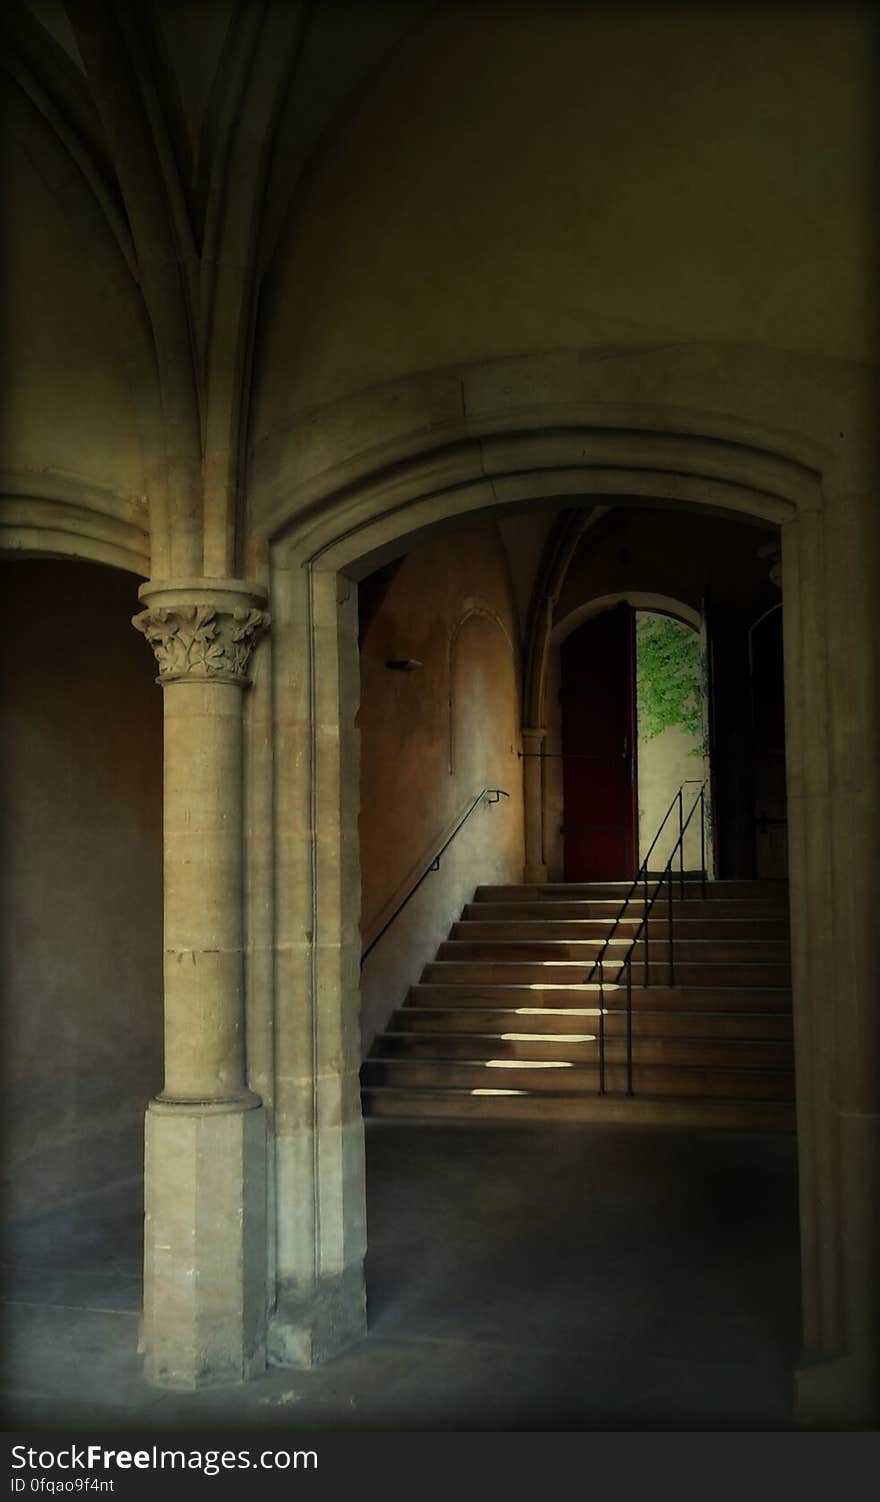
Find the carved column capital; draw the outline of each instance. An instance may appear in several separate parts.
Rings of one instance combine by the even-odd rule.
[[[146,607],[131,622],[152,646],[159,668],[159,684],[191,681],[248,684],[251,653],[260,636],[269,628],[270,616],[261,608],[267,595],[260,586],[239,581],[199,580],[174,583],[146,583],[138,592]]]

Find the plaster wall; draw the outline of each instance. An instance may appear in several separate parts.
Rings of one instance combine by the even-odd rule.
[[[783,26],[775,9],[756,6],[576,5],[542,5],[445,5],[390,55],[325,141],[274,259],[265,291],[253,435],[259,444],[301,412],[406,374],[555,347],[624,346],[679,340],[758,346],[852,360],[870,358],[873,340],[869,177],[873,118],[872,17],[866,6],[803,7]]]
[[[515,609],[503,548],[496,527],[490,522],[415,546],[400,566],[362,642],[360,707],[362,927],[368,944],[480,790],[491,785],[511,794],[495,806],[480,805],[444,856],[439,871],[431,874],[368,958],[362,974],[362,1036],[365,1049],[431,957],[479,883],[516,882],[522,878],[522,783]],[[387,670],[386,659],[416,658],[423,665],[411,673]]]
[[[162,1085],[162,706],[151,657],[128,623],[138,601],[132,576],[94,564],[24,559],[2,563],[4,595],[15,630],[3,635],[2,680],[3,839],[2,916],[4,1208],[7,1214],[36,1212],[142,1174],[143,1118],[147,1101]]]
[[[123,309],[119,294],[121,256],[70,160],[48,147],[44,135],[32,125],[14,85],[4,79],[0,93],[3,189],[7,208],[0,227],[4,288],[0,318],[4,364],[2,407],[0,411],[0,466],[7,476],[5,491],[62,500],[57,484],[79,482],[94,507],[114,512],[125,498],[146,524],[146,485],[140,425],[149,415],[145,406],[137,413],[134,401],[144,398],[135,369],[152,358],[144,327]]]
[[[648,741],[640,733],[638,747],[638,810],[639,860],[643,860],[676,793],[685,781],[696,779],[694,785],[684,789],[683,809],[686,820],[697,794],[700,779],[708,775],[708,760],[692,753],[699,750],[699,740],[679,726],[668,726]],[[652,853],[651,870],[663,868],[678,838],[677,814],[672,814]],[[700,843],[699,814],[698,810],[684,835],[684,865],[687,870],[700,870]]]

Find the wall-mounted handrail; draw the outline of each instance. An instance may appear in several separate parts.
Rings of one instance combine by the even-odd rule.
[[[510,796],[507,791],[495,788],[484,788],[473,800],[454,828],[436,852],[431,860],[416,880],[380,930],[362,952],[361,969],[367,958],[426,879],[428,875],[439,870],[442,857],[464,825],[484,799],[491,806]]]

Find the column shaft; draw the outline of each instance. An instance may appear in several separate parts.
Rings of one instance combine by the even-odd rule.
[[[148,607],[134,622],[155,649],[164,695],[165,1088],[147,1111],[145,1154],[145,1279],[143,1338],[147,1378],[161,1387],[186,1388],[241,1381],[265,1368],[266,1297],[266,1129],[261,1101],[247,1089],[243,982],[242,841],[242,719],[251,648],[269,620],[257,607],[261,592],[238,581],[196,581],[142,586],[141,595]]]
[[[547,879],[547,868],[544,856],[543,806],[544,794],[542,753],[546,732],[544,728],[524,727],[522,729],[525,855],[524,882],[529,883],[544,883]]]
[[[164,1099],[207,1100],[235,1097],[245,1090],[243,1031],[242,960],[242,688],[237,684],[185,680],[165,686],[165,776],[164,841],[165,919],[165,1037],[166,1065]]]

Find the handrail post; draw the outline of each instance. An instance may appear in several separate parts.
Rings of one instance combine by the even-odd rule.
[[[632,1025],[632,995],[631,956],[628,956],[626,962],[626,1060],[627,1082],[627,1095],[632,1097],[633,1091]]]
[[[674,986],[674,944],[673,921],[673,888],[671,862],[671,857],[666,868],[666,875],[668,879],[668,935],[669,957],[668,967],[669,971],[669,983],[670,988]]]
[[[706,863],[705,794],[705,783],[700,787],[700,829],[701,851],[701,894],[704,901],[706,897],[707,876]]]
[[[603,972],[600,968],[599,984],[599,1095],[604,1097],[605,1091],[605,1020],[604,997],[604,979]]]
[[[679,882],[680,898],[684,900],[684,831],[683,808],[683,785],[679,788],[678,797],[679,831]]]
[[[649,911],[648,898],[648,877],[646,868],[644,878],[644,915],[643,919],[644,941],[644,963],[643,984],[645,988],[649,986],[649,948],[648,915]]]

